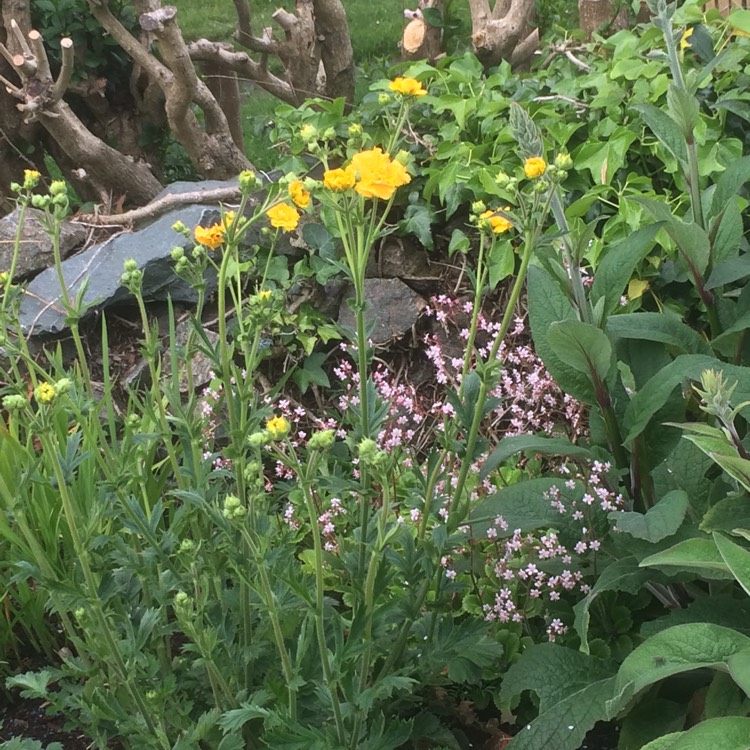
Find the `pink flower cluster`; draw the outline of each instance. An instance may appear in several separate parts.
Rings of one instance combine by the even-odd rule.
[[[584,407],[559,388],[531,347],[524,319],[519,316],[498,351],[497,357],[503,364],[500,380],[490,395],[499,401],[489,417],[494,428],[502,429],[504,435],[526,434],[543,431],[549,433],[565,424],[573,437],[581,436],[584,429]],[[438,383],[454,387],[461,382],[464,351],[447,351],[456,337],[465,343],[470,337],[469,323],[474,303],[440,295],[433,298],[427,311],[440,325],[440,330],[425,337],[426,355],[433,365]],[[492,345],[500,329],[500,321],[479,313],[476,346],[478,354],[485,359],[489,356]],[[437,403],[432,412],[449,416],[452,409],[449,404]]]

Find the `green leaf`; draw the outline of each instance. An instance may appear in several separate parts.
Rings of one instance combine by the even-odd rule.
[[[625,423],[629,431],[624,442],[630,443],[645,429],[651,419],[661,407],[665,405],[671,394],[678,385],[692,381],[699,381],[701,373],[707,369],[721,370],[726,381],[737,381],[738,385],[734,393],[735,400],[739,403],[750,399],[750,368],[729,365],[715,358],[697,354],[680,355],[670,364],[663,368],[651,378],[644,385],[631,399],[626,410]]]
[[[584,447],[572,444],[567,439],[550,437],[539,435],[519,435],[504,438],[500,441],[494,450],[483,463],[479,476],[480,482],[484,479],[508,458],[522,452],[537,454],[557,456],[563,456],[586,459],[591,457],[590,451]]]
[[[658,552],[643,559],[640,564],[643,567],[649,567],[689,569],[696,569],[702,577],[713,579],[725,579],[733,577],[712,539],[692,538],[681,542],[665,550]]]
[[[428,25],[439,28],[443,28],[444,25],[443,16],[439,8],[433,7],[426,7],[421,10],[423,19]]]
[[[716,672],[705,695],[704,712],[703,719],[709,719],[727,716],[747,716],[746,697],[741,689],[728,672]],[[728,665],[734,660],[748,652],[741,652],[729,658]]]
[[[7,678],[5,684],[7,688],[19,688],[21,696],[25,698],[46,699],[48,695],[48,688],[53,676],[51,671],[47,670],[42,670],[38,672],[28,672]]]
[[[637,137],[636,133],[625,127],[617,127],[605,141],[588,140],[572,154],[577,171],[585,169],[590,170],[594,184],[610,184],[616,174],[626,163],[628,149]]]
[[[629,556],[615,561],[606,567],[599,576],[594,585],[584,599],[577,603],[574,607],[575,618],[574,627],[581,640],[581,652],[589,654],[588,631],[590,619],[590,608],[597,596],[606,591],[625,591],[632,594],[637,593],[645,582],[651,580],[651,573],[639,567],[638,561],[635,557]]]
[[[633,512],[617,512],[608,514],[610,521],[616,524],[612,530],[627,533],[636,538],[655,543],[674,534],[682,524],[688,508],[688,496],[683,490],[675,490],[662,498],[644,514]]]
[[[705,341],[699,334],[676,317],[670,314],[651,312],[640,312],[628,314],[616,315],[609,318],[607,322],[607,332],[622,338],[643,339],[664,343],[677,349],[682,353],[691,354],[710,354],[710,349]]]
[[[503,516],[509,525],[508,536],[517,528],[526,531],[546,527],[553,523],[559,523],[560,515],[550,504],[549,490],[553,487],[557,487],[562,491],[560,479],[536,478],[508,486],[487,497],[472,510],[468,522],[472,526],[475,538],[483,536],[489,526],[494,524],[494,519],[498,516]],[[498,532],[500,536],[504,532]]]
[[[488,257],[489,285],[490,289],[495,289],[500,281],[512,275],[515,269],[515,255],[511,242],[506,240],[493,243],[492,250]]]
[[[603,258],[596,268],[591,293],[591,300],[595,305],[602,296],[605,300],[605,314],[609,315],[619,307],[620,299],[626,286],[639,262],[649,253],[653,246],[654,238],[661,224],[653,224],[637,231],[625,239],[608,247]]]
[[[633,106],[641,115],[646,124],[670,153],[683,165],[687,165],[687,148],[685,138],[678,124],[664,111],[650,104],[641,104]]]
[[[646,743],[664,735],[682,729],[685,724],[685,720],[688,708],[685,704],[657,697],[652,697],[648,700],[640,702],[627,712],[627,716],[623,719],[619,737],[618,750],[640,750]]]
[[[739,495],[735,494],[721,499],[707,510],[699,526],[700,530],[705,532],[720,531],[730,532],[737,528],[750,528],[750,502],[745,494]]]
[[[683,258],[694,272],[702,276],[705,272],[709,262],[711,248],[709,238],[704,229],[694,222],[685,222],[675,217],[664,203],[656,200],[644,198],[635,198],[635,200],[646,208],[657,221],[664,222],[664,228],[676,244]]]
[[[527,279],[529,318],[532,334],[536,350],[548,370],[561,389],[570,394],[578,400],[590,404],[595,402],[594,392],[588,377],[563,362],[554,352],[547,339],[547,334],[551,325],[559,321],[568,320],[577,320],[576,314],[568,298],[554,279],[546,270],[537,266],[531,266],[528,270]]]
[[[720,533],[714,532],[712,536],[723,560],[745,592],[750,597],[750,551],[730,540]]]
[[[732,629],[706,623],[694,623],[671,627],[649,638],[626,657],[618,670],[615,686],[615,697],[607,705],[608,714],[613,717],[636,695],[646,687],[673,675],[701,668],[725,669],[728,659],[736,653],[750,648],[750,638]]]
[[[410,693],[414,690],[414,686],[418,684],[416,680],[408,677],[395,675],[387,675],[375,681],[375,684],[361,692],[356,700],[356,705],[367,713],[371,711],[376,702],[388,698],[396,694]]]
[[[725,210],[739,190],[750,178],[750,156],[744,156],[730,163],[718,179],[711,203],[710,214],[713,218]]]
[[[686,731],[671,734],[653,741],[644,746],[641,750],[709,750],[715,750],[748,750],[750,746],[748,739],[750,735],[750,719],[746,717],[720,717],[701,722],[691,729]]]
[[[550,347],[561,361],[578,371],[589,375],[593,383],[604,383],[612,367],[612,347],[606,334],[601,330],[590,324],[575,320],[566,320],[553,323],[549,328],[547,338]]]
[[[684,89],[672,84],[668,87],[667,96],[667,101],[669,110],[672,117],[682,131],[683,139],[693,135],[699,115],[699,106],[696,98],[689,93]]]
[[[713,238],[711,252],[711,260],[714,268],[705,287],[709,289],[744,278],[750,274],[750,270],[747,266],[749,255],[738,256],[743,234],[743,225],[741,213],[736,201],[730,201],[718,219],[718,227],[712,229]]]
[[[744,650],[730,657],[727,663],[731,677],[749,698],[750,696],[750,650]]]
[[[416,204],[411,204],[407,206],[404,218],[400,224],[401,229],[405,232],[415,234],[423,246],[429,250],[434,250],[434,242],[432,234],[432,227],[435,222],[435,214],[429,204],[421,202]]]
[[[518,662],[511,666],[503,679],[500,701],[502,706],[512,706],[522,691],[531,690],[540,695],[539,716],[519,731],[508,746],[508,750],[575,750],[579,748],[585,736],[596,722],[606,718],[605,703],[611,695],[614,682],[609,664],[593,657],[551,643],[536,645],[526,650]]]
[[[328,355],[324,352],[314,352],[304,359],[302,366],[294,371],[293,378],[302,393],[306,392],[311,384],[315,384],[322,387],[329,388],[330,384],[328,376],[322,367],[326,360]]]
[[[530,690],[539,695],[539,712],[546,712],[574,692],[613,675],[613,667],[609,662],[553,643],[542,643],[531,646],[525,650],[519,660],[511,666],[503,677],[499,702],[502,709],[510,709],[516,704],[522,692]]]

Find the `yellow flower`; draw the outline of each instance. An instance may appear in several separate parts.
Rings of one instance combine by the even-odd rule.
[[[194,230],[195,240],[200,244],[213,250],[217,248],[224,242],[226,227],[218,223],[208,227],[196,226]]]
[[[545,173],[547,165],[545,161],[542,157],[529,157],[524,163],[524,172],[527,178],[532,179],[539,177]]]
[[[355,154],[345,170],[356,178],[355,191],[366,198],[379,198],[385,200],[390,199],[397,188],[408,183],[412,180],[404,165],[397,161],[393,160],[379,148],[375,148]]]
[[[55,388],[50,384],[45,382],[38,385],[34,392],[36,400],[40,403],[50,403],[55,397],[56,393]]]
[[[267,420],[266,424],[266,428],[270,436],[274,440],[278,440],[282,439],[288,435],[291,429],[290,421],[283,417],[274,417]]]
[[[34,188],[38,183],[41,177],[40,173],[36,170],[32,170],[26,169],[24,172],[24,180],[23,187],[28,190]]]
[[[331,170],[324,171],[324,177],[323,181],[324,187],[335,192],[342,192],[354,187],[356,180],[354,175],[344,169],[339,168]]]
[[[287,203],[280,203],[270,208],[266,212],[272,226],[276,228],[280,228],[287,232],[292,231],[297,227],[299,221],[300,215],[298,211]]]
[[[311,199],[310,194],[305,188],[301,180],[294,180],[289,187],[289,193],[292,200],[295,205],[303,209],[307,208],[310,204]]]
[[[235,217],[235,211],[228,211],[223,214],[222,219],[222,226],[226,232],[232,225],[234,221]]]
[[[691,46],[690,39],[693,33],[694,29],[695,28],[691,27],[684,32],[681,38],[680,43],[680,49],[683,50]]]
[[[414,97],[420,97],[425,96],[428,92],[424,89],[419,81],[413,78],[398,77],[389,83],[389,89],[392,91],[405,97],[413,96]]]
[[[494,234],[501,234],[506,232],[512,228],[513,224],[509,220],[492,210],[487,210],[479,216],[480,221],[486,221]],[[505,207],[502,211],[509,211],[511,207]]]
[[[273,293],[271,290],[262,290],[258,292],[258,296],[259,300],[263,302],[267,302],[272,299]]]

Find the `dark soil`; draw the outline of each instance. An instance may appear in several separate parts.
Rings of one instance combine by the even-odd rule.
[[[58,715],[48,715],[41,701],[23,700],[16,704],[0,707],[0,741],[8,740],[15,737],[33,739],[40,741],[43,747],[58,741],[64,750],[85,750],[91,746],[91,742],[84,734],[77,730],[66,731],[65,726],[66,722],[64,718]]]
[[[23,700],[16,704],[0,706],[0,742],[16,737],[40,740],[43,748],[54,742],[59,742],[63,750],[88,750],[93,746],[90,739],[78,730],[66,730],[64,717],[57,715],[48,715],[41,701]],[[614,725],[599,723],[589,734],[579,750],[617,750],[617,731]],[[505,750],[511,738],[511,733],[497,731],[493,737],[488,738],[482,746],[482,750]]]

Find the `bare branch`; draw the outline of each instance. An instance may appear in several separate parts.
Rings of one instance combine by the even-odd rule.
[[[36,30],[32,29],[28,34],[28,38],[31,43],[32,51],[37,67],[37,74],[40,78],[47,79],[52,78],[48,59],[41,34]]]
[[[64,38],[60,40],[60,44],[62,55],[62,62],[60,71],[52,90],[52,96],[56,101],[62,98],[70,84],[74,66],[74,44],[71,38]]]
[[[21,49],[23,54],[27,58],[33,58],[33,53],[27,42],[21,29],[15,19],[12,19],[10,23],[12,33],[15,37],[17,42]]]
[[[175,207],[188,204],[216,203],[232,201],[240,198],[240,191],[238,187],[219,188],[211,190],[197,191],[167,195],[140,208],[118,214],[107,215],[101,214],[80,214],[74,217],[74,221],[89,224],[127,226],[144,219],[153,218]]]

